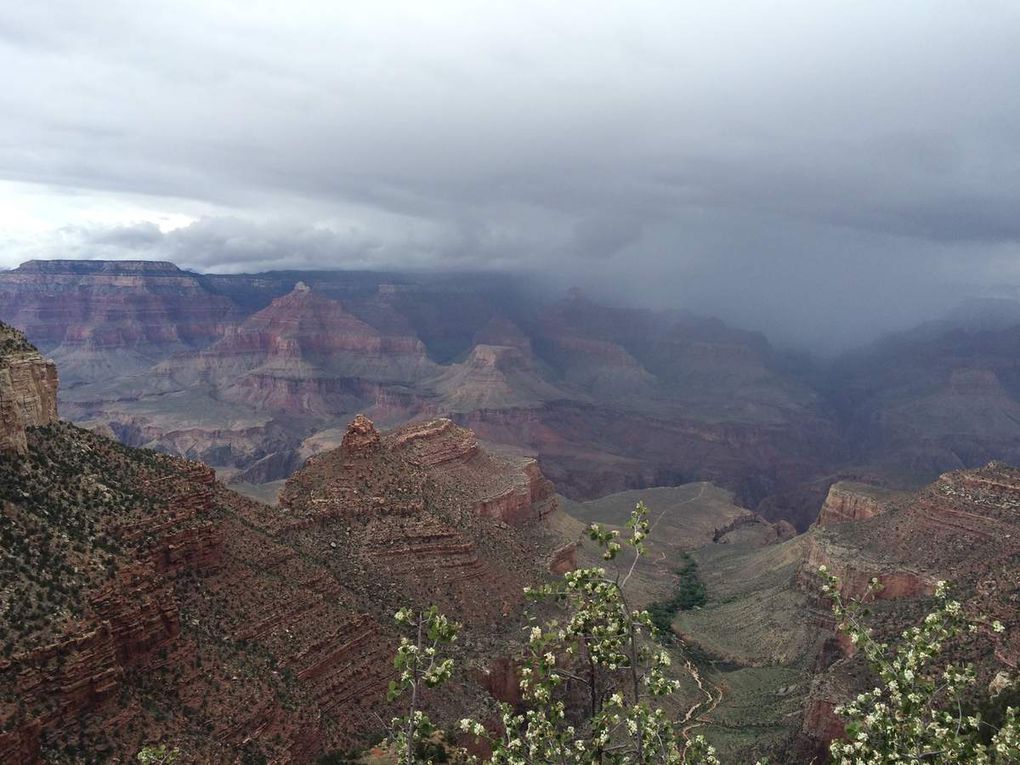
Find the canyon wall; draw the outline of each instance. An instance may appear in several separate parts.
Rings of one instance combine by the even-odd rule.
[[[997,619],[1006,627],[1001,636],[982,626],[975,637],[948,645],[948,660],[969,661],[977,668],[979,688],[987,685],[999,672],[1014,673],[1020,663],[1020,589],[1016,562],[1020,557],[1020,469],[996,462],[979,469],[946,473],[920,492],[895,494],[870,486],[836,484],[816,525],[807,535],[804,560],[797,573],[797,584],[823,607],[827,599],[819,590],[818,566],[823,565],[840,580],[840,594],[845,598],[864,598],[873,577],[880,582],[868,620],[878,639],[893,639],[923,616],[937,581],[950,582],[952,596],[963,602],[967,611],[984,624]],[[802,732],[809,751],[817,751],[843,727],[831,709],[863,688],[862,660],[847,640],[837,640],[819,662],[823,672],[815,679],[807,705]],[[882,601],[898,601],[886,607]]]
[[[228,491],[205,465],[123,446],[55,419],[55,374],[48,388],[46,372],[33,395],[18,398],[34,426],[20,429],[21,447],[0,459],[0,543],[15,565],[0,568],[0,587],[8,596],[0,613],[0,763],[24,765],[78,761],[87,755],[128,762],[146,743],[167,742],[182,749],[184,762],[266,761],[305,764],[324,754],[364,744],[395,711],[385,700],[398,635],[391,621],[396,608],[437,603],[465,624],[467,653],[458,694],[429,694],[427,702],[441,719],[455,719],[492,703],[487,688],[471,667],[505,662],[510,645],[520,638],[524,586],[573,565],[572,547],[546,526],[556,507],[553,489],[531,458],[489,453],[473,434],[444,419],[381,434],[365,416],[352,421],[339,448],[318,454],[286,485],[283,507],[270,507]],[[0,369],[24,357],[53,370],[13,332],[0,355]]]
[[[782,357],[759,335],[677,313],[615,308],[597,304],[577,292],[553,301],[511,276],[291,272],[214,276],[184,272],[169,263],[34,261],[0,275],[0,317],[19,326],[62,366],[61,410],[76,423],[114,434],[129,445],[150,447],[213,464],[224,478],[263,483],[288,477],[325,433],[341,429],[360,411],[386,427],[447,415],[489,440],[536,454],[540,467],[567,495],[583,498],[634,487],[675,484],[702,479],[723,483],[752,505],[827,475],[843,448],[817,393],[783,367]],[[762,509],[807,526],[807,504],[796,499]]]
[[[7,326],[0,324],[0,451],[23,453],[27,450],[26,428],[49,424],[57,420],[57,403],[58,383],[55,365],[41,356],[37,351]]]

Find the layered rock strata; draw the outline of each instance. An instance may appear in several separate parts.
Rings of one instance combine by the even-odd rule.
[[[521,588],[544,576],[551,558],[559,571],[572,560],[561,539],[543,526],[555,505],[552,488],[529,459],[489,455],[470,433],[444,420],[382,435],[364,416],[350,424],[341,448],[316,456],[286,487],[284,508],[269,507],[226,490],[205,465],[117,445],[103,437],[58,422],[27,427],[25,450],[0,459],[0,541],[11,566],[0,566],[0,587],[7,596],[0,611],[0,764],[75,763],[87,755],[127,762],[146,744],[164,741],[180,748],[186,762],[261,761],[309,764],[327,753],[364,743],[394,711],[384,702],[396,639],[391,617],[399,606],[437,603],[466,624],[469,665],[501,660],[520,630]],[[457,696],[432,694],[427,702],[448,717],[486,706],[487,687],[468,669]]]
[[[0,322],[0,452],[26,453],[27,449],[26,428],[50,424],[57,420],[57,400],[58,384],[55,364],[44,358],[14,330]]]

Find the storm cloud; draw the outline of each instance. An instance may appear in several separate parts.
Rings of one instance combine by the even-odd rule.
[[[973,294],[1013,294],[1020,280],[1020,6],[1010,2],[623,2],[349,3],[321,2],[76,2],[19,3],[0,14],[0,66],[7,75],[0,97],[0,267],[33,257],[153,257],[204,270],[233,271],[299,267],[527,270],[622,301],[691,308],[818,348],[842,346],[934,314]]]

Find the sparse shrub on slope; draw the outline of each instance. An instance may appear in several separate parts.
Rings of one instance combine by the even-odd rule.
[[[6,594],[0,610],[0,656],[8,656],[29,644],[55,639],[65,621],[82,617],[86,610],[86,594],[115,573],[124,547],[118,530],[151,513],[159,500],[146,492],[145,486],[175,475],[178,466],[171,458],[145,450],[127,448],[69,424],[60,422],[29,430],[30,453],[0,458],[0,590]]]
[[[969,711],[965,693],[976,682],[974,668],[941,660],[947,644],[962,635],[987,630],[993,635],[1004,632],[1002,623],[968,617],[960,603],[949,598],[947,582],[939,582],[936,588],[937,607],[918,625],[905,630],[895,646],[877,641],[862,620],[867,613],[866,602],[879,586],[877,579],[862,599],[843,601],[838,582],[823,567],[819,570],[825,581],[822,589],[830,594],[839,628],[863,654],[881,683],[835,710],[847,720],[846,739],[831,743],[833,762],[843,765],[919,762],[953,764],[1020,763],[1020,720],[1014,707],[992,704],[1000,719]]]
[[[566,572],[560,582],[527,590],[529,597],[558,604],[562,617],[532,626],[520,675],[526,709],[519,714],[510,704],[499,704],[499,733],[472,719],[462,719],[457,726],[462,733],[485,741],[493,753],[484,761],[497,765],[656,765],[689,765],[718,763],[714,750],[699,736],[690,736],[659,704],[679,690],[679,682],[669,674],[670,657],[654,640],[652,617],[647,610],[636,610],[629,604],[626,587],[642,554],[649,529],[646,507],[639,503],[628,523],[626,535],[593,524],[588,536],[602,548],[604,560],[615,561],[626,548],[634,556],[613,574],[600,566]],[[438,643],[417,648],[415,641],[407,638],[395,663],[403,674],[394,692],[411,691],[410,716],[393,721],[400,765],[415,765],[429,761],[419,757],[408,738],[431,735],[436,727],[417,708],[415,676],[425,678],[438,667],[443,680],[450,675],[452,658],[437,659]],[[441,617],[433,610],[418,618],[417,635]],[[455,640],[455,629],[442,621],[446,645]],[[416,623],[409,611],[397,614],[398,621]]]
[[[683,564],[675,570],[678,577],[677,587],[674,595],[669,599],[655,602],[649,605],[648,609],[653,625],[662,635],[670,635],[672,622],[678,612],[692,609],[704,605],[707,599],[705,587],[698,572],[697,564],[689,554],[683,553]]]
[[[602,547],[606,561],[617,559],[626,547],[634,552],[628,570],[609,574],[601,566],[568,572],[559,583],[530,590],[531,597],[558,602],[563,616],[533,626],[520,672],[524,711],[501,703],[497,728],[463,718],[457,726],[464,735],[486,742],[492,753],[483,761],[496,765],[698,765],[719,762],[713,749],[701,736],[693,736],[665,710],[680,686],[668,673],[669,657],[652,639],[655,623],[651,613],[630,608],[625,588],[645,545],[648,528],[646,507],[639,503],[628,525],[628,536],[592,525],[589,536]],[[995,764],[1020,763],[1020,718],[1000,693],[987,715],[967,711],[962,692],[975,681],[973,670],[940,660],[945,644],[964,631],[988,630],[993,635],[1003,630],[1001,623],[968,619],[959,603],[948,598],[945,582],[937,587],[937,608],[918,625],[905,631],[897,645],[876,642],[862,620],[867,611],[862,601],[843,602],[837,581],[822,570],[824,589],[833,598],[838,627],[864,653],[881,684],[837,710],[847,719],[846,739],[833,742],[830,755],[837,765],[882,765],[886,763]],[[396,621],[411,628],[412,636],[404,639],[395,663],[401,676],[391,689],[391,698],[410,695],[409,715],[394,720],[390,742],[399,765],[417,765],[437,761],[431,747],[439,729],[422,711],[421,691],[447,681],[454,665],[449,653],[458,629],[433,607],[425,612],[399,611]],[[685,591],[689,602],[705,597],[690,583]],[[685,566],[688,582],[697,582],[695,567]],[[458,760],[477,761],[461,749],[454,749]]]

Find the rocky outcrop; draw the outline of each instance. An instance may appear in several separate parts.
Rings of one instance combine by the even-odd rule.
[[[481,452],[476,435],[469,429],[457,427],[450,419],[441,418],[419,423],[413,423],[392,434],[392,444],[394,448],[407,452],[415,464],[428,468],[451,463],[466,464]]]
[[[1015,668],[1020,656],[1020,595],[1017,591],[1017,561],[1020,554],[1020,469],[993,462],[980,469],[947,473],[918,493],[898,495],[859,485],[835,484],[817,525],[804,536],[804,561],[795,577],[800,588],[817,595],[819,607],[827,605],[819,590],[818,567],[823,565],[839,579],[843,598],[863,598],[873,577],[883,586],[875,595],[876,600],[903,600],[894,609],[875,605],[868,621],[880,640],[894,637],[925,613],[917,602],[932,594],[936,581],[946,580],[969,612],[1006,625],[1002,635],[980,630],[967,643],[950,645],[948,660],[967,660],[976,666],[980,683],[990,683],[1004,667]],[[863,678],[867,677],[847,640],[837,640],[819,665],[823,672],[808,698],[802,733],[807,744],[822,747],[832,736],[842,734],[841,724],[832,711],[834,706],[862,689]]]
[[[555,549],[549,561],[548,568],[551,574],[560,576],[577,568],[577,543],[569,543]]]
[[[348,427],[342,442],[342,449],[351,454],[357,454],[370,452],[376,449],[380,443],[380,435],[375,428],[374,423],[363,415],[358,414]]]
[[[2,582],[20,602],[40,601],[54,616],[19,633],[6,624],[0,672],[0,762],[32,765],[76,751],[101,752],[114,759],[130,759],[145,742],[173,740],[200,762],[230,762],[246,751],[274,762],[312,763],[326,751],[354,747],[394,713],[385,700],[396,636],[390,627],[392,611],[401,606],[435,603],[464,623],[474,661],[501,657],[520,632],[523,585],[542,579],[550,559],[572,565],[573,554],[540,520],[555,507],[552,489],[531,459],[487,454],[471,434],[445,420],[381,434],[366,417],[351,422],[344,445],[315,457],[286,486],[284,508],[271,508],[226,491],[204,465],[123,448],[94,434],[63,425],[32,431],[19,467],[3,462],[37,490],[29,494],[0,475],[0,507],[26,545],[3,543],[24,559],[20,568],[39,574],[29,584]],[[485,705],[486,683],[469,680],[455,698],[435,698],[450,719]],[[35,558],[55,531],[82,541],[50,552],[50,566],[66,574],[55,589]],[[512,502],[494,489],[514,486]]]
[[[831,486],[818,516],[817,524],[822,527],[842,523],[865,520],[884,512],[888,507],[893,494],[886,490],[864,484],[847,481],[840,481]]]
[[[877,579],[880,587],[874,596],[880,600],[886,600],[922,597],[934,593],[935,580],[931,574],[901,568],[901,563],[891,558],[887,560],[870,558],[857,549],[843,546],[831,538],[816,534],[809,537],[806,559],[798,575],[802,587],[809,591],[817,591],[819,582],[818,571],[822,565],[840,581],[840,594],[845,599],[861,599],[868,592],[872,579]]]
[[[796,530],[788,521],[780,521],[772,524],[756,513],[748,512],[713,530],[712,539],[713,543],[729,543],[731,535],[745,543],[750,538],[755,538],[765,545],[792,539],[796,534]]]
[[[197,572],[214,570],[223,563],[224,543],[222,527],[212,521],[195,525],[161,538],[152,553],[152,562],[157,572],[175,574],[185,571]]]
[[[512,484],[496,494],[482,498],[473,508],[476,514],[495,518],[507,523],[518,525],[539,519],[556,510],[554,485],[545,478],[535,460],[529,459],[524,461]]]
[[[0,323],[0,452],[24,453],[27,449],[26,428],[50,424],[57,420],[57,397],[58,383],[55,365],[41,356],[16,330]]]
[[[288,512],[287,533],[305,535],[310,529],[333,527],[338,521],[346,524],[335,541],[336,549],[364,562],[365,569],[377,572],[373,587],[384,583],[378,573],[408,593],[424,593],[458,611],[467,603],[476,604],[468,619],[496,616],[519,607],[521,578],[508,557],[505,569],[493,559],[510,553],[505,543],[520,534],[544,536],[539,520],[556,509],[555,493],[533,459],[491,453],[482,449],[473,433],[444,419],[418,423],[381,435],[365,417],[352,421],[340,449],[315,455],[283,488],[281,502]],[[541,570],[544,560],[533,563]]]

